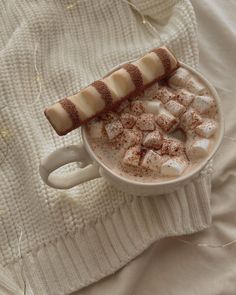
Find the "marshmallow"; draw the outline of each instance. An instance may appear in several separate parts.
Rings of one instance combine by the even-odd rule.
[[[201,124],[203,120],[202,120],[201,116],[197,114],[194,110],[190,108],[182,115],[180,123],[180,127],[182,127],[186,132],[189,129],[193,129],[197,126]]]
[[[132,129],[133,130],[128,129],[124,129],[122,141],[123,147],[126,149],[132,146],[136,145],[140,143],[142,139],[142,132],[140,130],[136,130]]]
[[[155,122],[154,115],[152,114],[148,114],[144,113],[142,114],[138,117],[138,118],[136,122],[136,126],[140,129],[144,131],[151,131],[155,129]]]
[[[161,168],[160,167],[163,162],[162,157],[157,153],[151,150],[148,150],[143,158],[141,162],[141,166],[148,169],[155,171],[157,171]]]
[[[102,114],[100,118],[106,123],[110,123],[111,121],[115,121],[119,119],[119,117],[116,113],[109,111],[111,112],[109,112]]]
[[[191,92],[195,94],[202,95],[200,94],[204,94],[204,92],[206,92],[205,86],[199,82],[194,78],[190,78],[187,83],[186,85],[186,89]]]
[[[168,83],[170,87],[176,89],[181,88],[185,86],[190,77],[190,75],[189,71],[183,68],[180,68],[169,78]]]
[[[176,94],[174,94],[166,88],[164,87],[160,88],[159,90],[153,98],[156,99],[160,100],[163,103],[165,103],[172,99],[174,99],[175,95]]]
[[[114,121],[113,121],[105,125],[105,129],[108,137],[110,141],[111,140],[113,139],[123,132],[123,127],[120,121],[118,120]]]
[[[201,114],[205,114],[211,110],[215,105],[214,99],[212,97],[208,96],[196,96],[194,100],[193,99],[192,107],[196,110]]]
[[[166,132],[170,132],[174,130],[177,126],[178,125],[178,121],[172,114],[165,110],[162,110],[159,115],[156,116],[156,121],[157,123],[161,128],[163,130]]]
[[[152,100],[154,96],[155,96],[158,91],[159,87],[159,84],[156,82],[154,85],[150,86],[149,87],[145,89],[144,96],[144,100]]]
[[[195,96],[194,94],[187,91],[183,89],[179,90],[176,96],[176,99],[183,105],[187,107],[190,105],[193,100]]]
[[[123,163],[128,165],[135,166],[139,166],[139,164],[141,156],[141,150],[140,146],[136,146],[132,147],[127,150],[123,159]]]
[[[186,110],[186,108],[181,104],[173,100],[168,101],[165,105],[165,108],[173,115],[178,117],[183,114]]]
[[[195,131],[198,135],[202,137],[209,138],[216,132],[217,128],[217,124],[215,120],[207,119],[202,123],[203,124],[197,126],[195,130]]]
[[[194,140],[192,144],[191,145],[187,147],[186,151],[189,158],[192,159],[198,159],[207,156],[209,152],[210,144],[210,140],[203,138],[205,139],[198,139]]]
[[[137,118],[133,115],[128,113],[122,113],[120,117],[120,119],[124,128],[132,128],[136,122]]]
[[[152,132],[151,132],[147,134],[145,138],[143,140],[143,146],[147,147],[148,148],[160,149],[162,145],[163,139],[163,135],[157,130]]]
[[[88,124],[89,135],[90,133],[91,138],[97,138],[95,139],[102,138],[104,135],[104,125],[103,121],[99,120],[100,121],[94,120],[92,121]]]
[[[135,101],[131,102],[131,113],[136,116],[138,116],[142,114],[143,112],[144,114],[144,102],[142,101],[136,100],[138,101]]]
[[[180,141],[176,139],[164,139],[163,144],[161,149],[161,153],[163,154],[167,154],[171,156],[177,156],[184,155],[185,152],[183,143]]]
[[[161,102],[158,100],[153,100],[149,101],[145,101],[143,104],[143,105],[145,112],[154,114],[155,115],[159,114],[160,111],[163,106]]]
[[[164,163],[162,164],[161,169],[161,175],[166,176],[179,176],[183,173],[187,166],[187,161],[181,158],[176,157],[168,160]]]
[[[138,100],[143,101],[148,101],[152,100],[150,97],[143,95],[139,97],[138,96]],[[132,100],[133,100],[133,99],[132,98]]]

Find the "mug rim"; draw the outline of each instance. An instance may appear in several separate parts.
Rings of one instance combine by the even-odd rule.
[[[215,99],[217,108],[218,120],[220,128],[218,132],[218,137],[211,152],[197,167],[188,173],[183,175],[179,177],[173,178],[169,180],[160,181],[156,183],[154,182],[142,182],[125,178],[114,171],[103,163],[94,152],[91,147],[87,139],[86,132],[86,127],[82,126],[81,130],[83,142],[84,142],[86,150],[88,151],[90,155],[97,163],[114,176],[121,180],[134,185],[139,185],[147,187],[154,186],[158,186],[178,184],[192,178],[197,174],[201,172],[206,165],[212,158],[215,154],[219,148],[223,138],[224,132],[224,119],[222,105],[221,100],[213,85],[198,71],[182,62],[179,62],[182,67],[187,69],[191,72],[195,74],[200,80],[202,80],[209,90],[212,95]],[[114,71],[127,62],[118,65],[111,70],[108,74]],[[132,61],[127,61],[130,62]]]

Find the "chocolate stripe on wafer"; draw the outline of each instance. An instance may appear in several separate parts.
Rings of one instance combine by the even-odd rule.
[[[68,99],[66,98],[63,99],[59,101],[61,102],[59,102],[65,111],[66,111],[70,118],[72,122],[73,126],[75,128],[81,125],[81,120],[80,120],[78,112],[75,105]]]
[[[128,73],[129,73],[134,84],[136,88],[136,91],[141,91],[143,88],[143,80],[142,75],[140,71],[137,66],[128,63],[122,66]]]
[[[165,75],[166,74],[171,72],[171,62],[169,56],[167,52],[164,48],[158,48],[151,51],[157,54],[157,55],[160,59],[163,65],[165,71]]]
[[[93,118],[118,106],[121,101],[125,99],[129,99],[139,94],[147,87],[156,81],[157,81],[166,77],[179,67],[179,63],[173,54],[166,47],[162,47],[153,50],[134,62],[123,65],[118,69],[110,73],[102,79],[94,82],[90,85],[83,89],[78,93],[64,99],[58,103],[57,103],[45,109],[45,115],[53,127],[59,135],[64,135],[81,125],[86,123]]]
[[[102,98],[105,102],[106,106],[107,107],[111,106],[113,102],[112,99],[111,93],[109,89],[106,84],[102,81],[100,80],[96,80],[98,81],[93,82],[91,85],[96,88],[97,91],[101,94]]]

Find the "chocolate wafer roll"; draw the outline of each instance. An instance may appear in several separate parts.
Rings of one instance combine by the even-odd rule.
[[[55,130],[60,135],[64,135],[104,112],[112,109],[123,100],[138,94],[151,84],[169,75],[180,66],[179,65],[177,60],[173,54],[165,47],[160,47],[153,50],[134,62],[125,64],[120,68],[102,79],[94,82],[90,85],[83,89],[78,93],[72,96],[63,99],[51,106],[45,109],[45,115]]]

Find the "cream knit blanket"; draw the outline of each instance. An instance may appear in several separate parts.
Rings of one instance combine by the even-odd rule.
[[[134,58],[155,47],[164,44],[170,47],[180,60],[192,66],[197,66],[198,58],[195,16],[191,5],[188,0],[138,0],[132,1],[160,33],[156,34],[150,27],[142,24],[140,15],[129,5],[121,0],[82,0],[78,1],[40,0],[7,0],[0,3],[0,161],[0,294],[23,294],[22,272],[27,284],[27,294],[50,295],[68,294],[100,279],[114,272],[135,257],[156,240],[167,236],[191,233],[207,227],[211,219],[209,207],[209,180],[204,175],[175,193],[154,198],[143,198],[126,195],[117,191],[102,179],[95,180],[67,191],[61,191],[49,188],[39,179],[38,166],[41,159],[58,147],[80,142],[79,129],[64,137],[58,137],[49,125],[43,114],[44,108],[62,97],[74,93],[84,86],[103,75],[116,64]]]

